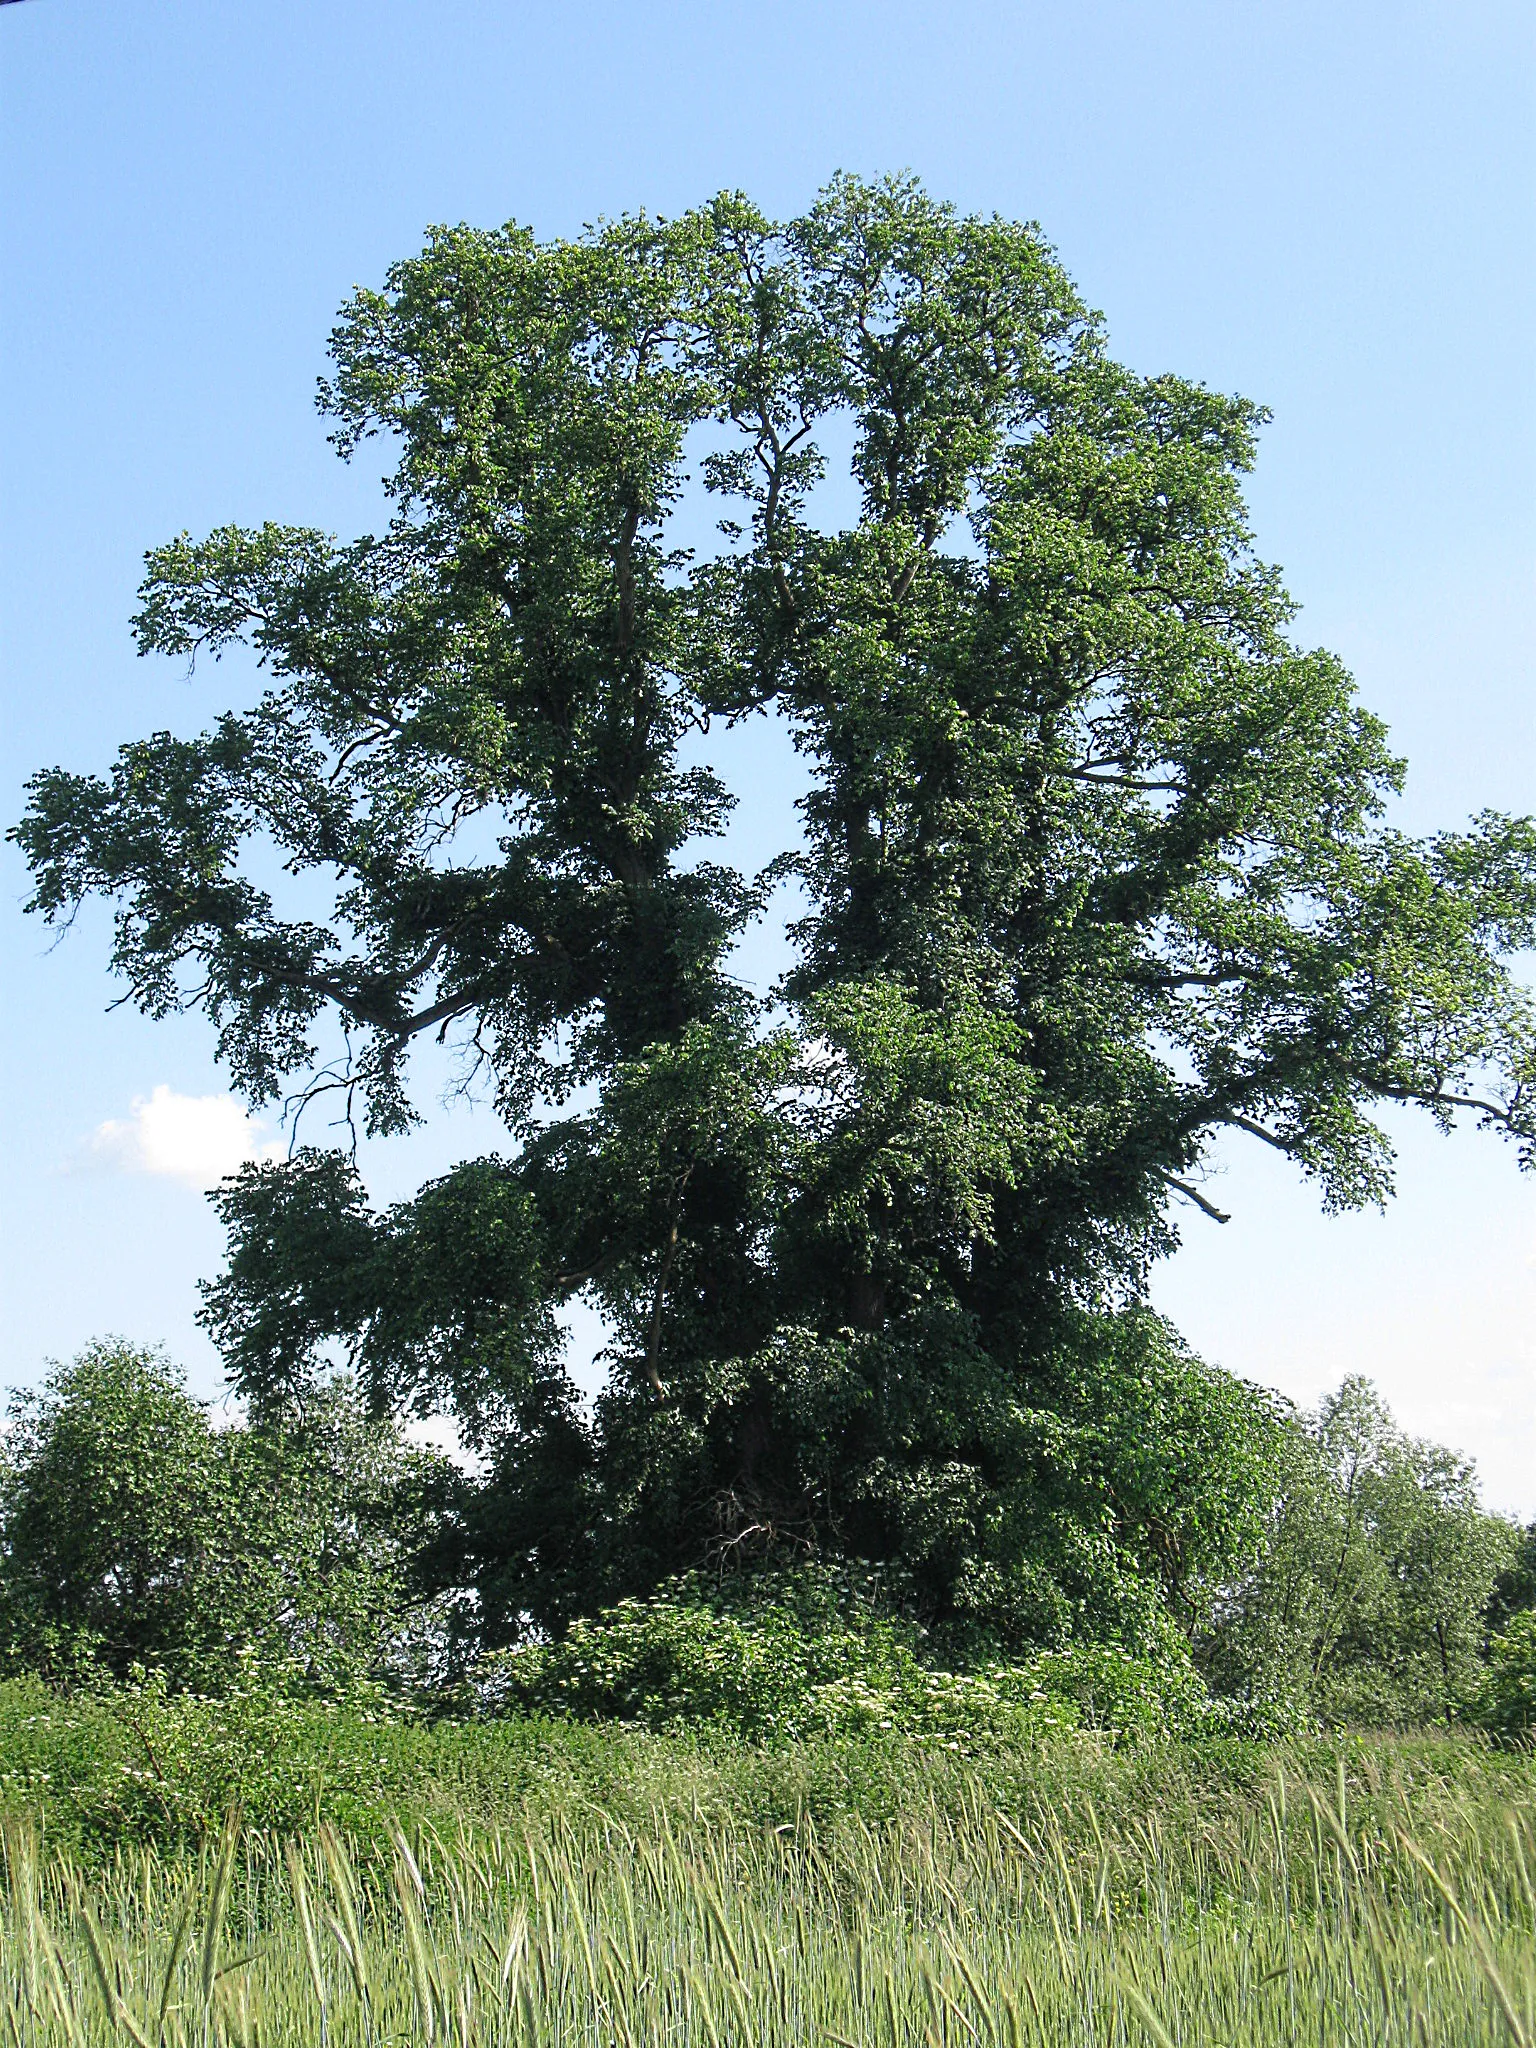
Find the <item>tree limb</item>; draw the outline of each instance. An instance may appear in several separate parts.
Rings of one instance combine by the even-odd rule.
[[[1229,1213],[1221,1211],[1188,1182],[1164,1171],[1159,1170],[1158,1177],[1168,1186],[1184,1196],[1215,1221],[1224,1224],[1231,1220]]]

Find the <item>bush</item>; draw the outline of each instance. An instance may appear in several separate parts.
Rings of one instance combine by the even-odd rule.
[[[1300,1717],[1284,1699],[1250,1698],[1240,1700],[1214,1697],[1188,1657],[1171,1651],[1157,1657],[1133,1655],[1114,1646],[1085,1644],[1058,1651],[1042,1651],[1021,1665],[993,1667],[991,1680],[1009,1695],[1027,1686],[1032,1697],[1045,1699],[1054,1713],[1127,1741],[1198,1740],[1222,1737],[1264,1741],[1298,1731]]]
[[[1506,1739],[1526,1737],[1536,1725],[1536,1611],[1527,1610],[1516,1614],[1504,1631],[1490,1642],[1488,1666],[1471,1704],[1471,1717],[1497,1736]]]
[[[967,1716],[975,1722],[1007,1709],[986,1683],[927,1671],[916,1656],[911,1631],[887,1616],[829,1611],[803,1576],[774,1575],[752,1606],[698,1597],[697,1582],[682,1582],[649,1601],[625,1600],[594,1619],[577,1621],[559,1643],[516,1648],[485,1659],[478,1674],[482,1697],[490,1710],[546,1713],[584,1721],[621,1720],[667,1731],[701,1727],[759,1740],[856,1733],[876,1727],[944,1731]]]
[[[1086,1725],[1129,1740],[1275,1732],[1280,1717],[1214,1700],[1186,1657],[1141,1658],[1119,1649],[1083,1646],[956,1672],[925,1662],[921,1632],[847,1590],[854,1574],[769,1574],[740,1593],[701,1588],[697,1579],[678,1582],[650,1601],[629,1600],[572,1627],[558,1643],[518,1647],[483,1659],[475,1680],[481,1711],[635,1723],[663,1733],[698,1728],[761,1742],[888,1731],[954,1746],[1028,1740]]]

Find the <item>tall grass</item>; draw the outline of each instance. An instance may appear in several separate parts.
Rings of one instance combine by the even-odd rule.
[[[769,1825],[687,1803],[624,1815],[578,1799],[504,1824],[415,1822],[380,1837],[350,1838],[325,1819],[288,1838],[234,1820],[195,1852],[126,1845],[89,1869],[20,1814],[7,1821],[0,1929],[0,2037],[13,2043],[258,2044],[645,2044],[943,2044],[1064,2044],[1110,2048],[1286,2044],[1536,2044],[1536,1781],[1467,1760],[1451,1774],[1360,1746],[1349,1764],[1278,1754],[1251,1777],[1133,1804],[1098,1804],[1088,1777],[1051,1774],[1004,1806],[980,1774],[878,1821],[855,1810]]]

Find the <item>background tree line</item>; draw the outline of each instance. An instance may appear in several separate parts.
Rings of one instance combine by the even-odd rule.
[[[13,1407],[0,1467],[0,1651],[5,1669],[87,1686],[150,1673],[178,1688],[214,1694],[249,1683],[324,1696],[372,1684],[407,1702],[450,1709],[487,1656],[528,1638],[529,1622],[480,1603],[473,1577],[476,1488],[439,1453],[406,1444],[392,1421],[368,1416],[350,1382],[334,1380],[288,1417],[218,1426],[162,1357],[118,1343],[97,1344]],[[1536,1607],[1536,1534],[1482,1510],[1471,1465],[1439,1446],[1404,1436],[1367,1382],[1352,1378],[1309,1415],[1273,1401],[1274,1480],[1249,1558],[1203,1605],[1180,1602],[1185,1632],[1147,1660],[1171,1683],[1181,1662],[1193,1662],[1220,1699],[1256,1700],[1332,1721],[1396,1724],[1503,1712],[1490,1693],[1488,1651]],[[754,1574],[739,1572],[704,1592],[711,1611],[752,1616]],[[835,1638],[839,1656],[858,1656],[836,1602],[824,1599],[815,1627]],[[673,1599],[701,1605],[697,1584]],[[630,1653],[647,1651],[630,1621]]]

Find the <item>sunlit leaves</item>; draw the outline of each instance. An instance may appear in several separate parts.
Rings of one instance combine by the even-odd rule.
[[[342,454],[388,447],[387,530],[344,543],[302,528],[224,529],[152,551],[136,625],[143,650],[191,659],[245,643],[263,669],[262,695],[191,740],[165,735],[124,748],[107,775],[41,774],[17,834],[50,921],[99,894],[118,906],[114,966],[145,1011],[202,1010],[250,1096],[334,1089],[375,1133],[412,1120],[411,1046],[446,1041],[509,1126],[508,1157],[468,1163],[380,1215],[344,1161],[306,1153],[224,1191],[233,1255],[208,1312],[239,1380],[255,1394],[299,1383],[342,1346],[383,1401],[452,1408],[492,1461],[477,1538],[497,1613],[560,1616],[684,1566],[808,1546],[902,1558],[933,1615],[982,1630],[1141,1629],[1232,1556],[1266,1480],[1265,1423],[1242,1398],[1131,1395],[1200,1381],[1138,1306],[1149,1267],[1201,1207],[1201,1166],[1227,1131],[1279,1148],[1340,1208],[1385,1198],[1393,1164],[1377,1106],[1410,1100],[1536,1145],[1536,1018],[1508,957],[1536,937],[1536,827],[1495,817],[1421,845],[1390,825],[1404,769],[1335,656],[1297,643],[1292,599],[1255,547],[1241,490],[1266,414],[1250,401],[1120,366],[1038,229],[938,205],[912,179],[836,179],[802,219],[776,224],[736,193],[673,220],[626,215],[567,240],[449,227],[342,308],[320,401]],[[809,770],[802,837],[752,880],[701,854],[737,801],[699,756],[712,719],[782,718]],[[731,950],[788,877],[804,892],[790,971],[775,991],[744,989]],[[579,1296],[604,1318],[608,1383],[588,1417],[560,1363],[557,1314]],[[857,513],[838,528],[819,489],[843,449]],[[1107,1389],[1143,1419],[1113,1458]],[[723,515],[718,546],[683,547],[711,505]]]

